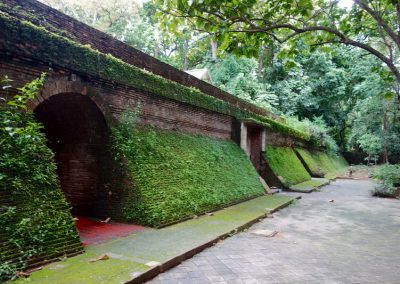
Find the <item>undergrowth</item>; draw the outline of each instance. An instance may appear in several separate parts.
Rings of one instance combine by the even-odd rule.
[[[373,177],[377,182],[375,189],[373,193],[375,196],[390,197],[398,197],[400,192],[399,190],[400,184],[400,164],[392,165],[382,165],[377,167],[373,173]]]
[[[0,235],[0,280],[15,276],[16,271],[24,269],[29,259],[39,256],[61,254],[65,251],[63,242],[71,240],[79,245],[80,243],[68,206],[59,184],[52,152],[46,145],[46,140],[41,131],[42,125],[35,120],[33,114],[26,110],[26,102],[34,97],[43,85],[44,75],[42,77],[31,82],[19,89],[19,94],[6,104],[0,107],[0,223],[1,230]],[[59,240],[60,244],[54,243],[54,240]]]

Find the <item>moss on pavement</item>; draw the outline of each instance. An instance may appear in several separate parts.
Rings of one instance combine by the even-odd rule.
[[[21,279],[12,283],[55,283],[60,284],[120,283],[125,283],[151,268],[145,264],[151,261],[164,262],[236,229],[264,215],[266,211],[278,208],[293,201],[295,197],[284,195],[275,195],[271,196],[262,196],[216,212],[211,216],[206,215],[161,229],[147,229],[133,234],[129,236],[98,245],[87,246],[87,253],[51,264],[36,272],[26,279]],[[111,259],[92,262],[89,261],[103,254],[107,254]]]

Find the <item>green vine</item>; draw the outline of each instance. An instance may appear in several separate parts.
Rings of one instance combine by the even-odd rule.
[[[56,166],[53,161],[53,154],[47,146],[45,137],[41,131],[42,126],[34,118],[32,113],[26,111],[26,102],[34,97],[43,85],[45,74],[19,89],[19,94],[0,109],[0,225],[2,229],[0,233],[0,280],[15,276],[16,271],[25,269],[29,259],[45,256],[49,257],[63,254],[68,252],[67,245],[76,244],[75,250],[80,250],[80,242],[65,198],[60,188],[56,172]],[[58,240],[59,244],[53,243]]]

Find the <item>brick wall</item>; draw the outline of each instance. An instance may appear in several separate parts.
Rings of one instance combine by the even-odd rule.
[[[113,120],[118,120],[123,112],[128,109],[132,110],[139,105],[141,115],[139,124],[148,124],[156,126],[162,129],[179,130],[186,133],[207,135],[211,137],[226,139],[230,139],[232,135],[232,128],[233,118],[229,116],[217,113],[190,105],[175,101],[170,99],[134,89],[134,88],[109,82],[95,78],[83,78],[72,74],[67,70],[55,67],[50,68],[43,63],[27,59],[18,58],[0,53],[0,66],[2,74],[6,74],[13,80],[12,84],[15,88],[9,91],[9,95],[13,94],[16,88],[39,76],[41,72],[47,72],[47,79],[44,94],[30,107],[33,109],[43,100],[48,96],[59,93],[70,92],[85,93],[93,100],[107,118]]]
[[[117,121],[125,110],[131,110],[140,105],[139,125],[153,125],[161,129],[176,130],[187,133],[205,135],[216,138],[231,139],[233,134],[232,127],[234,119],[229,116],[213,112],[152,94],[143,92],[130,87],[120,85],[95,78],[84,78],[76,75],[67,70],[54,66],[50,68],[44,63],[28,59],[19,58],[0,53],[0,66],[1,74],[7,74],[12,80],[13,88],[1,94],[10,96],[16,93],[16,88],[20,87],[37,77],[43,72],[47,73],[46,83],[41,94],[30,106],[31,110],[37,110],[37,117],[45,124],[51,147],[56,153],[56,159],[59,165],[58,170],[62,187],[68,200],[73,207],[73,212],[77,214],[96,216],[101,218],[111,216],[119,218],[120,214],[119,201],[122,194],[120,185],[121,181],[106,179],[98,180],[99,177],[109,176],[109,171],[112,167],[112,159],[106,155],[108,147],[107,140],[99,139],[99,132],[103,136],[108,135],[105,130],[99,131],[99,124],[93,122],[106,118],[108,126]],[[62,141],[70,139],[75,141],[66,145],[54,144],[54,141]],[[100,115],[94,114],[95,110],[91,109],[89,102],[99,110]],[[55,104],[58,94],[63,94],[64,98]],[[108,166],[98,168],[97,164],[103,164]],[[80,137],[85,132],[88,136]]]
[[[258,114],[269,116],[278,119],[280,118],[271,113],[254,105],[239,99],[224,91],[210,84],[198,79],[138,50],[129,46],[122,42],[117,40],[110,36],[76,20],[52,8],[34,0],[3,0],[3,6],[0,6],[0,10],[18,18],[30,21],[37,25],[40,25],[54,32],[70,38],[80,43],[87,44],[103,53],[112,55],[128,63],[147,70],[166,78],[186,86],[197,88],[207,94],[218,98]]]
[[[306,141],[300,141],[300,140],[288,135],[281,133],[278,132],[271,129],[267,129],[266,134],[265,141],[267,145],[277,146],[286,147],[292,147],[297,146],[306,148],[310,146]]]

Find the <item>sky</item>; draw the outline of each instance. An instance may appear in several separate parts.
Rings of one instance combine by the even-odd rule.
[[[350,8],[352,5],[353,4],[353,0],[339,0],[339,3],[338,3],[340,7],[345,8]]]

